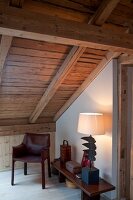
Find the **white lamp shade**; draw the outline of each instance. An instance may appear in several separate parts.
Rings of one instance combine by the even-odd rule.
[[[79,117],[78,126],[78,132],[80,133],[94,135],[101,135],[105,134],[104,127],[104,125],[103,114],[99,113],[80,113]]]

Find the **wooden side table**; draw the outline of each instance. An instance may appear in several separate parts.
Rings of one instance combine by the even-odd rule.
[[[53,163],[53,167],[55,167],[59,172],[59,182],[64,182],[66,177],[68,179],[71,181],[77,186],[81,189],[81,200],[100,200],[100,194],[110,191],[115,190],[115,187],[109,183],[104,180],[105,179],[100,179],[99,184],[88,185],[82,181],[83,180],[77,178],[75,175],[76,174],[73,174],[66,170],[62,164],[61,165],[60,161],[57,161]]]

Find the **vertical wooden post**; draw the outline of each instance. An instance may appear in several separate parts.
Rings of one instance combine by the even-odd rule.
[[[119,63],[118,72],[118,152],[118,176],[119,198],[117,199],[121,199],[124,198],[127,200],[129,200],[130,196],[129,186],[130,182],[130,164],[127,162],[129,161],[127,157],[129,152],[128,151],[128,133],[127,128],[128,110],[128,65],[120,65]]]

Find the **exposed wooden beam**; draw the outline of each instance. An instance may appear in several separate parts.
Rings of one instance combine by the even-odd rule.
[[[124,54],[120,56],[118,61],[120,62],[118,63],[125,64],[133,64],[133,55],[130,55]]]
[[[118,99],[118,144],[118,153],[119,151],[118,157],[119,161],[118,164],[118,183],[119,183],[118,187],[119,195],[119,199],[130,199],[130,186],[129,188],[130,182],[130,169],[129,165],[130,161],[130,152],[131,138],[129,138],[130,132],[128,128],[128,122],[129,118],[128,113],[128,107],[129,99],[128,101],[129,96],[128,91],[128,78],[129,80],[128,71],[128,67],[133,67],[129,65],[123,65],[119,64],[117,76],[118,84],[118,95],[117,93]]]
[[[20,37],[46,41],[50,42],[66,44],[77,46],[87,47],[94,48],[99,48],[123,52],[133,53],[133,35],[124,33],[116,33],[114,34],[110,31],[104,29],[100,27],[97,27],[93,25],[89,25],[84,23],[80,23],[72,21],[61,19],[54,17],[40,14],[36,15],[34,13],[11,7],[6,9],[6,8],[0,9],[1,14],[0,17],[0,34],[5,34]]]
[[[104,0],[100,6],[98,10],[91,19],[90,22],[92,24],[100,25],[105,24],[103,23],[107,20],[111,13],[120,1],[121,0]]]
[[[0,82],[1,84],[2,72],[6,58],[10,47],[12,42],[12,37],[10,36],[2,35],[0,46]]]
[[[88,77],[78,89],[70,98],[57,113],[54,118],[55,121],[59,119],[59,118],[70,106],[78,97],[89,85],[98,75],[105,67],[112,59],[117,57],[121,54],[120,53],[108,52],[106,56],[100,63],[96,68]]]
[[[79,58],[83,53],[85,48],[75,46],[70,52],[62,65],[50,84],[40,100],[37,105],[30,118],[30,123],[34,123],[41,113],[47,104],[53,96],[59,87],[62,82],[69,72],[73,66],[77,61]]]
[[[37,133],[48,132],[46,133],[55,132],[56,130],[56,125],[53,121],[53,123],[49,123],[35,124],[30,124],[18,125],[4,126],[0,126],[0,136],[14,135],[18,135],[23,134],[27,132]]]
[[[67,75],[71,69],[80,57],[82,55],[86,48],[82,47],[78,47],[74,46],[67,57],[63,64],[54,78],[49,86],[40,100],[37,105],[35,109],[29,119],[30,123],[34,123],[48,103],[55,93],[61,84],[64,79]],[[106,7],[105,6],[103,10],[103,4],[102,4],[96,13],[98,13],[99,18],[101,13],[102,16],[105,9],[106,11]],[[89,21],[88,24],[94,23],[94,21],[96,25],[97,23],[98,18],[96,16],[95,18],[95,20]],[[112,6],[110,10],[114,8],[114,6]],[[114,1],[115,0],[111,0],[110,2]],[[108,5],[107,3],[106,6]],[[100,13],[99,11],[100,9]],[[107,18],[107,15],[106,16]],[[104,18],[105,20],[105,17]]]
[[[54,119],[57,120],[65,111],[75,100],[84,90],[95,78],[100,72],[108,63],[111,59],[120,55],[119,53],[115,53],[109,52],[107,55],[107,57],[103,59],[99,65],[97,67],[91,74],[84,82],[78,90],[72,96],[60,110],[56,114]],[[93,16],[88,23],[88,24],[92,24],[101,25],[105,22],[115,7],[116,7],[120,0],[104,0],[97,11]]]

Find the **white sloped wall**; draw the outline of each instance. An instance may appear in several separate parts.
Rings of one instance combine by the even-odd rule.
[[[70,144],[72,147],[72,159],[77,160],[75,161],[81,162],[82,154],[82,148],[83,150],[82,143],[85,142],[80,139],[83,135],[77,133],[77,129],[78,117],[80,112],[97,112],[108,113],[112,114],[113,104],[113,61],[111,61],[106,67],[90,85],[79,97],[71,106],[60,118],[57,122],[56,127],[56,139],[55,143],[56,147],[56,157],[60,157],[60,145],[64,139],[68,140]],[[112,124],[111,126],[111,130],[106,130],[106,134],[102,136],[95,136],[97,148],[97,154],[96,159],[95,166],[100,169],[100,176],[111,182],[112,182],[113,178],[112,179]],[[115,197],[115,194],[108,193],[107,196],[111,198],[111,196]],[[114,158],[116,156],[114,155],[113,155]]]

